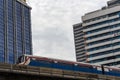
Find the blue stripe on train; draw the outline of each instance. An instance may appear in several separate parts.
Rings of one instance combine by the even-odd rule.
[[[119,76],[120,78],[120,71],[114,71],[110,70],[108,73],[108,71],[104,73],[107,75],[115,76]]]
[[[74,66],[76,65],[65,64],[59,63],[55,63],[43,61],[31,60],[29,64],[31,66],[44,67],[53,68],[67,70],[75,71],[82,72],[86,72],[91,73],[102,74],[102,71],[100,71],[95,68],[90,67],[76,66],[78,65]]]

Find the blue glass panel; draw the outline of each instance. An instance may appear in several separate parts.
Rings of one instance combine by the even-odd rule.
[[[16,33],[17,37],[16,43],[17,53],[17,57],[21,57],[19,56],[23,55],[23,51],[22,44],[23,46],[22,35],[22,7],[21,9],[22,5],[18,2],[16,2],[16,29],[17,35]]]
[[[14,46],[14,26],[13,22],[14,24],[13,20],[14,22],[13,17],[13,0],[9,0],[7,1],[8,3],[8,20],[7,18],[8,26],[7,24],[8,32],[8,42],[7,47],[8,51],[7,49],[8,53],[8,60],[7,58],[8,62],[9,63],[13,64],[14,62],[14,50],[13,52]]]
[[[25,22],[24,28],[25,36],[24,34],[25,42],[25,53],[27,54],[31,54],[31,49],[30,51],[31,47],[30,36],[30,26],[31,28],[30,24],[31,26],[30,21],[30,9],[26,7],[24,7],[24,14],[25,20],[24,18]]]
[[[5,58],[4,53],[4,9],[3,11],[4,7],[3,8],[4,4],[4,0],[0,0],[0,62],[4,62],[4,56]]]

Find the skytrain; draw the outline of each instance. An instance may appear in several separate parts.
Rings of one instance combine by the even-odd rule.
[[[88,73],[99,74],[104,75],[115,76],[120,77],[120,70],[119,68],[111,67],[100,65],[94,65],[86,63],[76,62],[64,60],[57,59],[51,58],[43,57],[28,55],[24,55],[20,57],[19,56],[18,63],[20,65],[25,65],[39,67],[43,67],[50,68],[59,69],[72,71],[83,72]]]

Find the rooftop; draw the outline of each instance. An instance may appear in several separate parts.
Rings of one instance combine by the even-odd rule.
[[[100,11],[106,9],[116,6],[120,5],[120,0],[111,0],[107,2],[107,6],[105,6],[100,9],[90,12],[86,13],[85,15],[86,15]]]
[[[120,0],[111,0],[107,2],[108,6],[109,7],[113,7],[117,5],[120,5]]]
[[[18,1],[25,2],[26,4],[26,0],[20,0]]]
[[[28,7],[32,9],[29,5],[28,5],[26,0],[16,0],[19,2]]]

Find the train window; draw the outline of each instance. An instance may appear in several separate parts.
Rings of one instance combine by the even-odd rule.
[[[32,58],[32,60],[36,60],[36,58]]]
[[[101,67],[97,67],[98,72],[99,71],[102,71],[102,68]]]
[[[110,70],[118,72],[120,72],[120,70],[118,69],[110,69]]]
[[[112,71],[112,69],[109,70]]]
[[[93,68],[96,68],[96,66],[93,66]]]
[[[17,64],[24,62],[24,56],[20,56],[17,61]]]
[[[104,68],[104,71],[109,72],[109,69],[108,68]]]
[[[73,66],[72,64],[63,63],[61,62],[60,64],[60,61],[58,65],[60,65],[58,66],[64,69],[71,70]]]
[[[85,64],[77,64],[81,67],[93,68],[91,65]]]
[[[35,59],[37,60],[33,60],[39,62],[42,64],[51,64],[51,62],[49,61],[41,60]]]
[[[54,63],[59,63],[56,61],[54,61]]]
[[[21,60],[21,62],[24,62],[24,57],[22,55]]]
[[[74,64],[76,66],[79,64]]]

